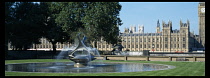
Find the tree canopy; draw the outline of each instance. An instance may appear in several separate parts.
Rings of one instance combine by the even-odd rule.
[[[37,43],[39,38],[40,38],[43,30],[42,30],[44,26],[43,22],[45,22],[44,13],[44,11],[39,9],[43,8],[41,7],[36,3],[28,2],[16,2],[9,6],[13,8],[12,9],[10,13],[6,13],[7,16],[5,16],[6,18],[10,16],[11,19],[7,20],[5,18],[5,22],[9,21],[11,23],[4,25],[7,27],[5,27],[7,31],[6,32],[8,36],[8,40],[12,43],[10,44],[16,47],[15,48],[20,50],[25,49],[25,50],[30,47],[32,43]],[[9,4],[7,1],[5,4]]]
[[[121,5],[117,2],[52,2],[50,8],[54,11],[61,11],[59,12],[54,12],[57,14],[54,14],[55,18],[55,22],[62,27],[62,29],[66,32],[73,38],[75,37],[75,33],[82,32],[87,36],[89,41],[99,41],[101,38],[109,43],[114,44],[119,40],[118,36],[119,30],[119,26],[122,25],[121,21],[119,17],[119,12],[121,9]]]
[[[30,2],[5,2],[5,31],[6,29],[5,35],[6,41],[4,42],[11,42],[11,45],[15,46],[15,49],[20,50],[29,48],[32,44],[36,44],[40,43],[39,39],[43,37],[47,38],[52,44],[54,44],[58,42],[62,42],[69,41],[73,40],[78,32],[82,32],[87,36],[89,41],[92,42],[98,41],[102,39],[107,42],[112,44],[116,44],[119,39],[119,26],[122,25],[121,20],[119,17],[119,12],[121,9],[121,5],[117,2],[42,2],[38,3]]]

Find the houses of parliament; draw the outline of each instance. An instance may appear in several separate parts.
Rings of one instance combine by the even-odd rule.
[[[180,20],[179,25],[180,29],[177,29],[173,30],[172,27],[172,21],[162,21],[161,25],[159,20],[157,20],[157,24],[156,28],[155,33],[144,33],[144,27],[143,25],[139,26],[137,32],[135,26],[131,26],[129,30],[129,28],[125,28],[124,32],[121,32],[119,35],[122,39],[121,45],[124,47],[123,50],[123,51],[128,50],[133,51],[137,51],[150,50],[150,52],[189,52],[197,49],[198,48],[205,48],[205,2],[201,2],[198,4],[198,8],[199,28],[199,35],[196,35],[192,32],[190,32],[190,22],[189,20],[185,21]],[[51,49],[52,51],[52,44],[44,38],[41,38],[41,44],[36,45],[36,49],[43,50]],[[104,41],[97,41],[97,49],[101,51],[110,51],[113,49],[111,44],[108,44]],[[58,50],[64,48],[64,46],[70,47],[71,45],[70,43],[66,44],[57,43],[56,46],[56,47]],[[35,45],[32,45],[34,46],[30,49],[35,49]],[[11,49],[11,46],[8,47]]]

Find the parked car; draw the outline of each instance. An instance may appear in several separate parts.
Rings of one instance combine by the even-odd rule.
[[[202,50],[197,50],[197,52],[205,52]]]

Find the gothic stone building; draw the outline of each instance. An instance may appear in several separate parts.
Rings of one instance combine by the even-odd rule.
[[[126,28],[125,27],[125,32],[119,34],[121,35],[118,35],[122,37],[122,41],[121,43],[124,47],[123,51],[127,49],[131,51],[137,51],[150,50],[150,52],[187,52],[191,51],[191,49],[195,47],[196,44],[195,43],[196,41],[193,33],[190,33],[189,27],[190,29],[190,24],[188,20],[187,23],[183,23],[180,19],[180,30],[174,29],[176,30],[172,30],[172,22],[170,21],[167,22],[169,23],[162,22],[162,31],[160,31],[160,26],[159,19],[157,23],[156,33],[144,33],[142,28],[144,27],[140,26],[139,25],[139,30],[137,33],[135,30],[136,27],[131,26],[130,30]],[[112,45],[108,44],[104,41],[100,41],[98,42],[97,43],[97,49],[100,50],[111,51],[112,49]]]

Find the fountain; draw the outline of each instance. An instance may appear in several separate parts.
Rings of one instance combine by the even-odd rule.
[[[70,48],[71,52],[70,50],[68,54],[69,56],[69,58],[70,60],[75,62],[74,67],[83,67],[87,66],[89,62],[96,59],[95,57],[94,59],[94,55],[99,53],[95,53],[97,52],[96,50],[98,49],[94,49],[90,47],[87,47],[85,42],[86,38],[86,35],[85,37],[84,35],[82,40],[80,37],[81,34],[78,34],[75,39],[75,41],[73,45],[74,46]]]

